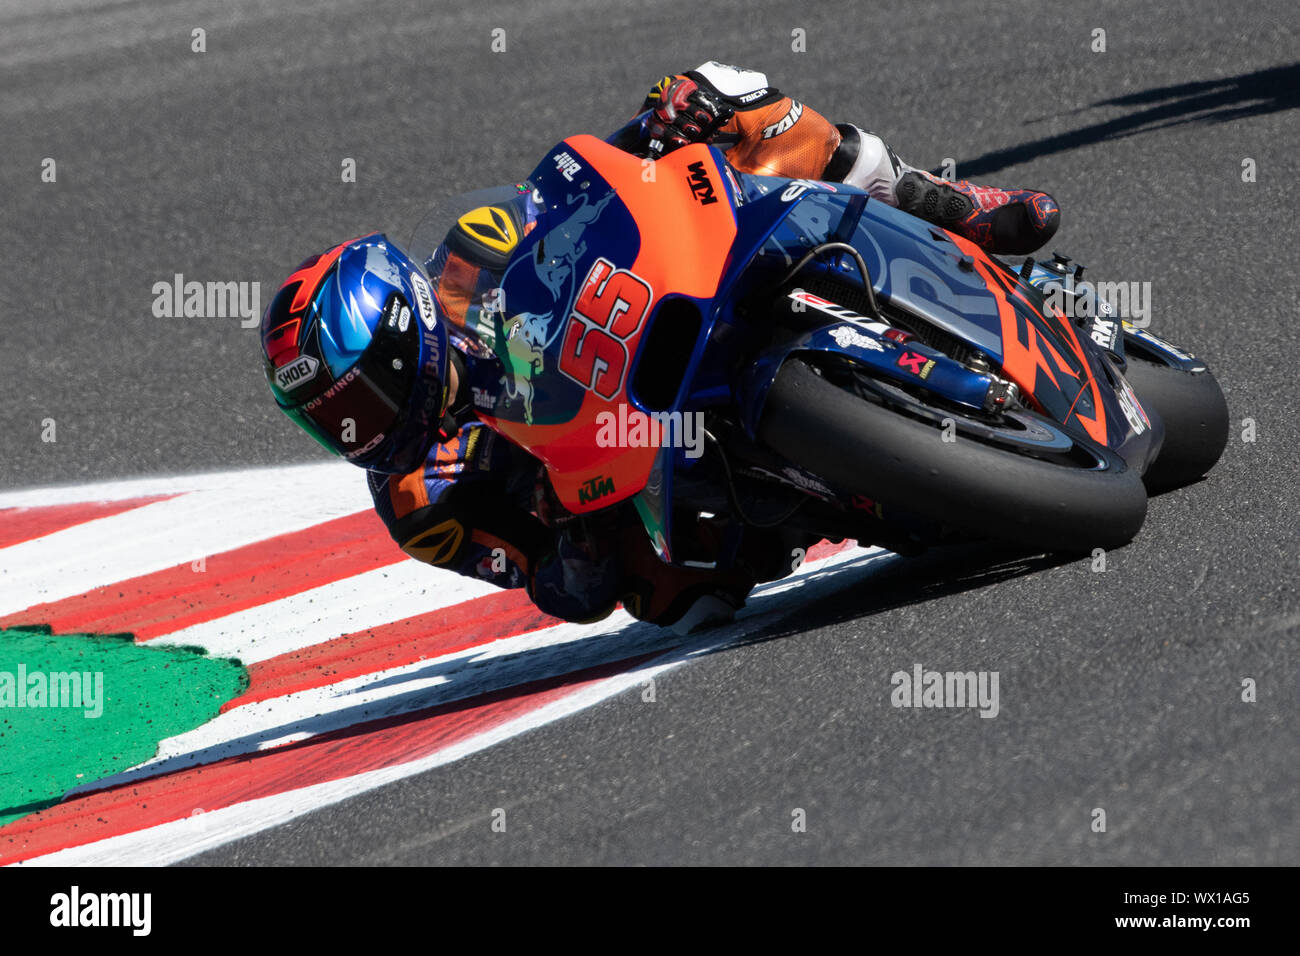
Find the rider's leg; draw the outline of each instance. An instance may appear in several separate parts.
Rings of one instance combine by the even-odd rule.
[[[826,167],[825,178],[866,189],[873,197],[968,238],[991,253],[1026,254],[1044,245],[1059,227],[1060,211],[1050,194],[1028,189],[1007,190],[975,185],[967,181],[949,182],[904,163],[880,137],[849,124],[838,125],[843,140]]]

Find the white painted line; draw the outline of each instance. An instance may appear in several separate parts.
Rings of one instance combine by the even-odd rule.
[[[151,639],[150,644],[203,646],[212,656],[233,657],[248,665],[369,628],[374,628],[500,591],[495,585],[409,559]]]
[[[270,490],[278,488],[300,489],[334,484],[341,480],[354,480],[361,472],[356,466],[340,461],[300,465],[247,469],[177,476],[163,476],[58,486],[38,487],[0,492],[0,509],[112,501],[141,497],[206,490],[224,490],[245,487],[251,482]]]
[[[296,477],[313,477],[314,484],[267,484],[264,475],[253,473],[230,487],[202,490],[85,523],[0,550],[0,616],[15,613],[38,604],[67,598],[104,586],[317,525],[326,521],[373,507],[362,471],[352,468],[347,472],[300,472]]]

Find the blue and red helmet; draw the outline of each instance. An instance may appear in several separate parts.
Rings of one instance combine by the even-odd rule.
[[[329,450],[364,468],[402,475],[419,468],[436,440],[446,403],[448,340],[428,282],[415,262],[382,234],[376,233],[346,242],[303,262],[284,283],[262,316],[261,333],[265,372],[278,406],[296,423]]]

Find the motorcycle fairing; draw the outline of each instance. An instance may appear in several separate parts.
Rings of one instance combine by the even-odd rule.
[[[848,187],[837,186],[838,194],[808,191],[789,205],[785,216],[797,220],[805,203],[816,207],[811,231],[805,217],[793,230],[776,223],[755,262],[775,257],[792,262],[799,258],[820,231],[823,240],[846,234],[867,265],[877,300],[923,319],[989,355],[1032,403],[1079,434],[1119,452],[1131,466],[1143,468],[1157,445],[1157,430],[1130,392],[1120,399],[1126,390],[1117,368],[1060,313],[1045,306],[1041,292],[1022,282],[973,243],[884,204],[868,201],[849,228],[844,223],[854,212]],[[761,414],[762,401],[781,361],[794,350],[781,346],[757,358],[742,388],[752,403],[745,409],[750,432]],[[951,373],[919,384],[951,400],[973,395],[981,385],[987,391],[988,379],[956,363]],[[862,285],[847,255],[831,254],[805,267],[807,273]],[[748,204],[741,212],[752,216],[771,201]],[[1113,384],[1113,388],[1100,388],[1102,380]],[[942,386],[957,383],[957,392]]]
[[[1090,440],[1116,448],[1135,467],[1143,467],[1159,425],[1152,427],[1114,366],[1093,341],[1083,341],[1065,317],[1044,306],[1041,293],[970,242],[868,197],[851,186],[736,174],[714,147],[691,145],[651,163],[590,136],[575,136],[558,143],[528,179],[541,210],[516,247],[500,283],[500,300],[463,330],[478,344],[469,377],[487,399],[478,409],[485,421],[542,460],[562,504],[575,513],[591,512],[634,496],[661,557],[671,554],[671,490],[674,471],[686,465],[678,449],[611,445],[597,441],[603,412],[615,416],[620,405],[648,413],[630,386],[645,334],[670,298],[692,302],[700,312],[699,330],[673,407],[653,411],[686,412],[735,402],[751,436],[779,364],[793,352],[838,352],[879,373],[973,408],[981,408],[993,378],[914,340],[901,347],[867,322],[834,318],[739,365],[752,316],[740,315],[738,305],[753,289],[771,288],[811,247],[827,241],[848,241],[864,259],[879,303],[921,318],[999,363],[1030,403]],[[831,253],[809,261],[805,273],[862,284],[851,256]],[[618,346],[582,364],[587,339],[606,331]],[[606,304],[606,291],[614,280],[622,291]],[[1126,391],[1128,416],[1115,393]],[[914,356],[900,365],[903,348]],[[1104,375],[1114,389],[1099,388]]]
[[[628,390],[639,344],[661,300],[669,293],[707,304],[715,297],[737,229],[730,183],[712,149],[681,150],[654,163],[652,177],[641,159],[585,134],[563,140],[529,178],[545,207],[535,226],[517,246],[501,281],[500,309],[489,309],[469,331],[494,357],[476,360],[469,379],[484,388],[495,378],[500,392],[524,398],[478,409],[485,421],[543,461],[560,502],[573,513],[590,512],[630,497],[644,487],[659,446],[624,447],[598,440],[621,404],[648,414]]]

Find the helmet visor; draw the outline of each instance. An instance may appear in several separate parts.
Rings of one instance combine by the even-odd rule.
[[[334,452],[349,460],[363,459],[380,450],[401,428],[419,369],[419,322],[411,320],[409,308],[402,296],[394,293],[370,344],[361,357],[320,394],[296,406],[281,406],[292,419]]]

